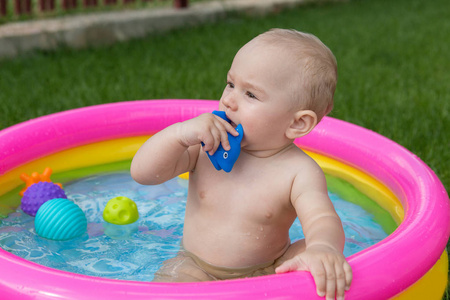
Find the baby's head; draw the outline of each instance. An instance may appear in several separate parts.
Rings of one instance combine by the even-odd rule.
[[[318,39],[312,35],[298,32],[293,30],[273,29],[254,38],[240,49],[234,58],[227,76],[227,84],[222,94],[219,109],[225,111],[232,124],[242,124],[244,131],[244,142],[255,148],[276,148],[310,132],[323,117],[330,112],[333,106],[333,99],[337,78],[337,70],[335,58],[329,49]]]
[[[328,47],[312,34],[304,33],[295,30],[279,29],[272,29],[256,37],[245,46],[254,46],[268,48],[272,48],[278,56],[288,60],[292,67],[292,80],[290,80],[290,87],[292,95],[291,99],[293,108],[297,110],[311,110],[316,113],[318,122],[333,109],[333,99],[337,81],[337,65],[335,57]]]

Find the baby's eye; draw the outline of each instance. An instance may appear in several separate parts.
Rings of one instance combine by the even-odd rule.
[[[230,88],[234,88],[234,84],[232,82],[228,81],[227,84],[228,87]]]
[[[246,93],[248,97],[253,99],[257,99],[257,98],[253,93],[249,92]]]

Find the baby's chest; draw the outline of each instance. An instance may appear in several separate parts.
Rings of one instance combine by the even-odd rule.
[[[272,177],[262,175],[258,176],[242,178],[236,177],[231,178],[226,176],[223,177],[219,176],[207,177],[197,182],[194,190],[197,195],[193,195],[197,200],[199,205],[214,210],[230,213],[237,215],[254,215],[255,217],[269,219],[291,209],[290,196],[291,183]]]

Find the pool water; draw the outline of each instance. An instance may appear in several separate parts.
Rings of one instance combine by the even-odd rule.
[[[175,178],[163,184],[155,186],[145,186],[135,183],[128,172],[116,172],[88,177],[65,184],[64,189],[68,198],[78,204],[87,217],[88,225],[87,233],[80,237],[67,241],[55,241],[42,238],[35,233],[34,218],[26,214],[18,208],[16,212],[12,213],[6,218],[0,221],[0,247],[18,256],[45,266],[70,272],[107,278],[140,281],[151,281],[154,274],[165,260],[175,256],[179,249],[183,228],[184,212],[187,193],[187,180]],[[384,239],[387,235],[380,225],[374,221],[373,215],[357,205],[347,202],[332,193],[328,193],[343,223],[346,239],[344,254],[350,256]],[[122,239],[113,239],[106,235],[102,216],[103,210],[109,200],[118,196],[124,196],[134,200],[138,207],[140,217],[137,223],[137,231]],[[303,238],[300,222],[296,220],[290,231],[291,241]]]

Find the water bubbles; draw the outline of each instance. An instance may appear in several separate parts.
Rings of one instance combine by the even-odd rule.
[[[343,224],[346,240],[344,250],[344,255],[347,257],[377,243],[378,242],[387,237],[387,235],[379,224],[374,221],[373,215],[369,213],[359,206],[346,201],[335,194],[329,192],[329,196],[334,205]],[[304,238],[300,222],[296,219],[290,230],[290,237],[292,242],[299,240]]]
[[[157,186],[146,186],[135,183],[127,171],[89,177],[65,184],[66,195],[84,211],[88,221],[87,234],[69,241],[50,241],[37,236],[34,230],[34,219],[19,209],[0,222],[0,246],[7,251],[42,265],[70,272],[115,279],[145,281],[151,281],[162,262],[175,256],[180,248],[183,229],[185,205],[187,194],[187,181],[177,178]],[[347,256],[374,244],[387,236],[378,224],[374,222],[371,216],[359,206],[349,203],[331,194],[329,194],[343,222],[346,235],[346,246],[343,254]],[[130,238],[119,240],[112,239],[105,234],[104,223],[102,216],[103,210],[109,200],[118,196],[124,196],[131,199],[137,204],[140,216],[137,222],[137,229],[130,233]],[[264,226],[257,226],[254,232],[245,232],[244,237],[262,241],[266,236]],[[297,219],[290,231],[292,242],[304,237],[299,223]]]
[[[23,212],[19,209],[3,220],[0,229],[0,246],[4,249],[31,261],[50,267],[71,272],[114,279],[135,280],[143,279],[151,282],[154,273],[162,262],[176,255],[179,248],[183,228],[184,216],[184,209],[187,193],[187,187],[179,184],[177,178],[157,186],[145,186],[137,184],[126,171],[110,174],[88,177],[65,184],[65,191],[69,199],[76,203],[86,215],[88,222],[87,234],[69,241],[60,242],[47,240],[37,236],[34,230],[34,219]],[[104,222],[102,216],[103,210],[109,200],[118,196],[125,196],[136,201],[141,217],[136,223],[136,227],[129,232],[129,238],[125,240],[113,240],[105,234]]]

